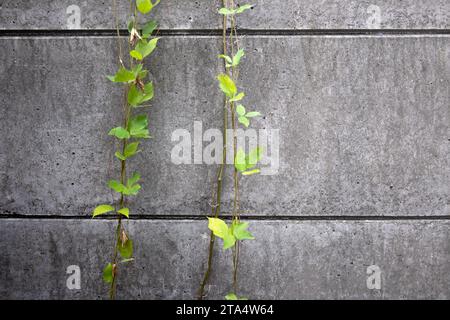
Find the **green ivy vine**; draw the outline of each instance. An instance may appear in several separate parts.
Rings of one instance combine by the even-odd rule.
[[[149,71],[144,68],[143,60],[156,49],[159,38],[152,37],[152,33],[158,27],[155,21],[146,22],[140,28],[139,21],[139,13],[146,16],[160,1],[152,2],[152,0],[130,0],[130,20],[128,24],[129,65],[125,66],[118,22],[116,0],[112,0],[116,22],[117,35],[119,44],[119,68],[115,75],[106,77],[112,82],[122,84],[125,88],[124,97],[124,113],[122,125],[116,126],[109,131],[109,135],[118,139],[121,144],[120,150],[115,151],[115,156],[120,163],[120,180],[109,180],[107,186],[120,195],[119,202],[114,205],[104,204],[97,206],[93,212],[93,217],[115,212],[117,219],[114,248],[111,261],[103,268],[103,281],[110,285],[109,295],[110,299],[114,299],[116,295],[116,287],[119,263],[126,263],[133,260],[133,242],[121,219],[130,217],[130,211],[127,205],[127,197],[137,195],[142,187],[139,183],[141,176],[138,172],[127,174],[127,161],[139,153],[141,140],[150,138],[147,114],[137,111],[141,108],[147,107],[149,102],[153,97],[153,83],[146,80]]]
[[[199,289],[199,299],[203,299],[205,295],[205,287],[208,282],[212,269],[212,260],[216,236],[223,240],[223,250],[231,249],[233,270],[232,275],[232,291],[224,297],[228,300],[241,300],[246,298],[238,295],[238,273],[240,245],[242,241],[255,239],[248,229],[250,223],[241,221],[239,202],[239,182],[240,176],[248,176],[261,172],[256,166],[261,159],[263,151],[259,146],[248,153],[237,146],[237,128],[239,123],[245,127],[249,127],[251,119],[261,115],[256,111],[248,112],[241,102],[245,96],[245,92],[239,92],[236,85],[239,73],[238,67],[245,54],[244,50],[240,48],[236,25],[236,16],[253,7],[249,4],[237,6],[233,0],[223,0],[223,7],[218,10],[219,14],[223,15],[223,53],[217,57],[224,60],[224,66],[225,72],[218,75],[219,88],[224,94],[224,109],[223,128],[227,130],[230,119],[233,132],[233,139],[232,143],[234,154],[233,188],[234,192],[231,222],[227,224],[224,220],[219,218],[221,211],[221,200],[222,186],[225,169],[227,140],[223,138],[223,160],[218,170],[215,193],[212,200],[212,216],[208,218],[208,227],[210,231],[209,253],[207,263],[206,270]],[[228,21],[231,25],[228,32]]]

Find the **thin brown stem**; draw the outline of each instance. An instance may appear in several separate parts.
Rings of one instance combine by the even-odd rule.
[[[215,197],[213,194],[212,207],[212,215],[216,218],[220,215],[221,207],[221,200],[223,180],[224,175],[225,171],[226,159],[226,145],[227,147],[226,130],[228,125],[227,100],[228,99],[224,98],[224,105],[223,128],[224,132],[223,136],[222,155],[222,162],[219,167],[217,176],[216,185],[216,192]],[[209,281],[210,275],[212,271],[212,263],[214,250],[215,236],[211,231],[208,252],[207,267],[199,289],[198,298],[200,300],[204,299],[205,293],[205,287]],[[227,18],[224,14],[222,22],[223,26],[222,40],[223,50],[223,54],[227,55],[228,50],[227,47]],[[222,0],[223,7],[227,6],[227,0]],[[224,61],[224,68],[226,69],[226,64]]]

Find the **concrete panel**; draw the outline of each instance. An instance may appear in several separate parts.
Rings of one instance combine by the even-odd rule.
[[[242,65],[241,77],[247,93],[244,103],[250,108],[259,110],[266,116],[254,122],[255,128],[280,129],[280,169],[277,175],[243,178],[242,208],[244,213],[254,215],[360,215],[449,215],[449,111],[450,38],[446,36],[434,37],[397,36],[393,37],[296,37],[246,37],[243,41],[248,53]],[[115,71],[115,38],[57,38],[2,38],[0,48],[0,103],[2,107],[0,118],[0,155],[1,169],[0,208],[2,214],[89,215],[95,205],[112,199],[104,181],[117,176],[118,162],[113,160],[113,139],[107,136],[108,129],[119,122],[121,88],[107,82],[104,76]],[[171,135],[175,129],[183,128],[193,132],[193,121],[203,121],[203,129],[220,128],[222,98],[214,79],[221,67],[216,57],[221,41],[214,37],[185,38],[168,37],[161,40],[161,44],[149,65],[157,94],[149,111],[152,140],[144,145],[144,152],[131,161],[133,169],[138,168],[144,176],[143,190],[135,203],[131,203],[134,214],[171,214],[204,215],[209,212],[209,201],[215,168],[209,165],[173,165],[170,158],[172,146]],[[224,198],[224,213],[229,210],[232,194],[227,183]]]
[[[450,25],[450,3],[446,0],[418,0],[408,1],[386,0],[301,0],[261,0],[250,2],[256,4],[254,10],[240,18],[239,27],[262,30],[267,29],[448,29]],[[114,19],[111,6],[112,0],[101,2],[96,1],[66,0],[55,1],[45,0],[37,2],[10,0],[5,0],[0,3],[0,28],[9,30],[28,29],[69,29],[73,24],[73,11],[66,9],[73,4],[80,8],[80,29],[114,29]],[[217,14],[217,9],[222,5],[220,0],[199,0],[195,1],[175,0],[163,0],[154,12],[154,17],[160,22],[163,29],[216,29],[220,27],[220,18]],[[123,29],[125,27],[129,10],[128,1],[118,0],[119,6],[119,14]]]
[[[243,294],[256,299],[363,299],[450,299],[449,263],[450,259],[449,235],[450,225],[449,221],[341,222],[261,222],[251,222],[253,232],[258,240],[245,242],[241,252],[240,286]],[[99,277],[111,251],[114,221],[74,220],[30,220],[2,219],[0,225],[0,298],[9,299],[106,298],[107,288]],[[120,271],[118,298],[123,299],[194,299],[202,273],[207,246],[206,221],[129,221],[128,228],[135,242],[135,262]],[[218,246],[215,271],[209,291],[209,298],[221,298],[229,291],[231,269],[229,252],[223,253]],[[81,290],[69,290],[66,286],[66,268],[70,265],[78,265],[81,269]],[[367,267],[375,264],[381,269],[381,290],[368,290],[367,285]]]

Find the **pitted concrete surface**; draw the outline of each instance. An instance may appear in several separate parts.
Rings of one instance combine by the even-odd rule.
[[[259,110],[264,116],[253,121],[253,128],[280,130],[280,161],[278,174],[241,179],[243,217],[255,217],[251,224],[257,240],[245,242],[241,255],[242,266],[240,284],[242,294],[257,299],[450,299],[449,183],[450,179],[450,43],[449,26],[450,2],[443,0],[385,1],[379,0],[257,1],[254,9],[239,18],[246,55],[241,66],[239,86],[248,93],[243,101],[249,110]],[[117,178],[119,167],[113,156],[116,146],[106,132],[120,121],[121,88],[108,82],[104,77],[117,69],[117,55],[110,2],[74,1],[0,1],[0,194],[0,299],[99,299],[107,297],[107,289],[101,280],[101,270],[112,253],[114,221],[89,219],[94,206],[115,200],[105,184],[108,179]],[[207,246],[207,221],[202,219],[210,212],[211,185],[217,167],[210,165],[173,165],[171,135],[177,128],[193,132],[194,121],[203,121],[203,130],[222,127],[222,98],[214,76],[221,71],[219,30],[222,19],[216,13],[221,1],[162,0],[153,15],[165,31],[157,49],[147,63],[155,86],[155,97],[148,112],[152,139],[143,145],[143,152],[130,161],[130,170],[139,170],[144,176],[142,193],[129,203],[134,219],[126,224],[135,245],[135,262],[120,271],[119,299],[194,299],[204,270]],[[221,298],[229,291],[231,275],[230,257],[217,246],[215,268],[207,298]],[[81,266],[81,290],[69,290],[66,285],[68,265]],[[367,288],[367,268],[376,265],[381,271],[381,290]],[[80,26],[73,33],[57,33],[69,28],[70,4],[80,7]],[[224,187],[224,213],[230,213],[232,195],[229,174]],[[119,1],[119,21],[126,22],[128,9]]]

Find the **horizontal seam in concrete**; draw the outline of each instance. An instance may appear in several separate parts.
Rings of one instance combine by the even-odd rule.
[[[432,216],[354,216],[350,215],[338,216],[266,216],[250,215],[241,217],[246,220],[271,221],[378,221],[421,220],[450,220],[450,215]],[[0,214],[0,220],[15,219],[31,219],[54,220],[92,220],[92,216],[83,216],[69,215],[65,216],[51,215],[35,215],[13,214]],[[208,216],[178,215],[136,215],[130,216],[130,220],[204,220]],[[117,218],[117,216],[111,215],[106,215],[101,217],[96,217],[95,220],[113,220]],[[227,219],[231,219],[231,215],[221,215],[222,218]]]
[[[362,36],[386,36],[437,35],[450,35],[450,29],[372,29],[368,30],[362,29],[330,29],[326,30],[300,29],[279,29],[267,30],[245,29],[239,29],[238,32],[240,36],[346,36],[344,35],[353,36],[359,35]],[[42,36],[55,37],[61,36],[68,37],[105,37],[109,36],[113,37],[117,34],[115,30],[109,29],[74,30],[0,30],[0,37],[44,37]],[[157,31],[157,36],[193,36],[197,37],[202,36],[222,36],[222,31],[218,29],[161,29]],[[128,30],[120,30],[121,36],[128,36]]]

